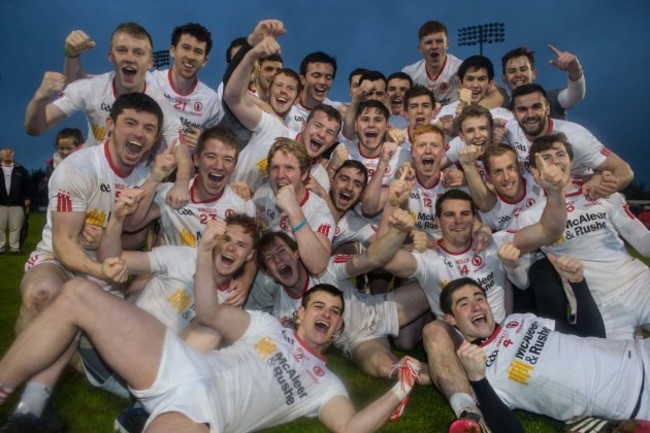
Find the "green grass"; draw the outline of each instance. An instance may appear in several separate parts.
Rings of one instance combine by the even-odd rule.
[[[104,433],[112,432],[113,419],[128,402],[91,387],[82,376],[71,371],[61,380],[54,393],[54,403],[60,414],[70,421],[70,433]],[[24,261],[40,239],[40,233],[45,221],[45,213],[33,213],[30,220],[30,233],[24,249],[26,253],[19,256],[4,255],[0,257],[0,274],[2,278],[0,289],[0,351],[5,352],[13,339],[13,327],[18,311],[20,300],[18,288],[23,272]],[[382,431],[418,433],[423,432],[446,432],[448,424],[452,421],[453,415],[445,399],[433,387],[416,387],[412,394],[404,416],[398,421],[387,425]],[[356,406],[360,408],[383,393],[391,386],[390,382],[369,377],[360,372],[353,364],[335,351],[329,355],[329,365],[345,383]],[[523,422],[527,432],[534,433],[552,433],[560,431],[562,424],[545,417],[537,416],[518,411],[517,414]],[[267,430],[269,432],[295,432],[305,433],[326,431],[317,420],[302,419],[292,423]],[[0,408],[0,419],[4,419],[16,403],[16,395],[21,394],[19,389],[13,398]],[[419,347],[412,355],[420,359],[425,359],[423,348]]]

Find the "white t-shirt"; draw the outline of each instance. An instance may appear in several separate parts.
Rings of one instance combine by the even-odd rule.
[[[421,60],[411,65],[405,66],[401,71],[408,74],[412,79],[414,84],[419,84],[427,87],[433,92],[436,101],[443,105],[448,104],[458,99],[458,90],[459,80],[456,74],[462,61],[448,52],[444,64],[437,76],[431,77],[426,69],[424,59]]]
[[[376,234],[377,227],[372,225],[370,221],[364,217],[359,215],[354,209],[350,209],[340,219],[337,224],[332,245],[332,249],[333,251],[340,246],[349,242],[358,242],[362,244],[366,244],[370,238]]]
[[[296,133],[300,133],[302,129],[303,125],[306,121],[312,109],[303,105],[299,98],[294,104],[285,116],[285,121],[287,125],[290,129]],[[333,101],[328,98],[324,98],[326,99],[321,103],[333,106],[334,108],[338,108],[342,103],[337,101]]]

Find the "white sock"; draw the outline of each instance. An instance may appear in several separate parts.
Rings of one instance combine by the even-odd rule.
[[[44,384],[36,382],[28,382],[23,392],[19,403],[14,413],[31,413],[38,417],[42,415],[43,411],[51,396],[51,389]]]
[[[468,410],[480,414],[480,412],[477,407],[472,396],[468,394],[464,393],[454,393],[450,398],[450,404],[454,413],[458,418],[464,411]]]

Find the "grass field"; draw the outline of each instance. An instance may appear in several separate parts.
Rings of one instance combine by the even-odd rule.
[[[54,393],[54,403],[59,413],[71,423],[70,433],[105,433],[112,432],[113,419],[128,402],[119,398],[92,388],[81,375],[69,371],[61,381]],[[29,253],[40,239],[40,233],[45,221],[45,213],[33,213],[30,220],[30,232],[24,249],[25,253],[18,256],[6,255],[0,256],[0,274],[2,282],[0,286],[0,351],[4,353],[13,339],[13,325],[17,315],[20,301],[18,289],[23,272],[24,263]],[[447,403],[433,387],[418,387],[412,394],[404,416],[398,421],[387,425],[382,431],[418,433],[423,432],[447,432],[447,426],[454,417]],[[333,351],[329,356],[330,367],[338,374],[346,385],[357,407],[363,407],[365,403],[374,399],[390,387],[390,382],[372,378],[361,373],[337,352]],[[529,433],[554,433],[560,431],[562,424],[547,418],[521,412],[517,412]],[[326,431],[317,420],[303,419],[287,425],[267,430],[269,432],[295,432],[305,433]],[[20,389],[4,406],[0,406],[0,419],[4,420],[16,403],[15,399],[20,393]],[[419,347],[412,355],[420,359],[425,359],[423,348]]]

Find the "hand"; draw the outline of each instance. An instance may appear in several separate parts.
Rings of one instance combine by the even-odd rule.
[[[83,248],[89,251],[94,251],[98,249],[103,235],[103,228],[99,226],[92,224],[85,223],[79,236],[79,242]]]
[[[178,209],[182,208],[189,203],[189,191],[187,187],[186,187],[177,183],[168,191],[166,198],[166,203],[174,209]]]
[[[549,44],[547,46],[552,53],[558,57],[552,60],[549,60],[549,64],[554,66],[563,71],[567,72],[571,80],[574,81],[578,80],[582,75],[582,69],[580,64],[576,56],[569,52],[563,52],[553,46]]]
[[[35,99],[40,100],[44,100],[49,101],[53,93],[57,93],[61,91],[65,88],[66,84],[65,76],[57,72],[45,72],[43,79],[35,95]]]
[[[75,30],[68,35],[65,40],[64,52],[66,57],[73,58],[77,57],[81,54],[95,47],[96,43],[82,30]]]
[[[521,251],[511,242],[507,242],[502,245],[498,250],[498,256],[506,269],[514,270],[519,266],[519,262]]]
[[[211,252],[214,248],[221,240],[226,232],[227,228],[227,225],[225,221],[220,219],[216,219],[214,220],[209,220],[201,236],[199,243],[199,250],[203,251],[207,251]]]
[[[124,260],[120,257],[112,257],[104,260],[101,264],[101,273],[102,279],[113,282],[118,283],[122,283],[126,282],[129,276],[128,269]]]
[[[294,189],[292,185],[284,185],[278,192],[276,196],[276,206],[282,211],[288,214],[293,210],[299,209],[299,205],[296,199]]]
[[[250,200],[253,195],[253,191],[245,181],[240,181],[233,182],[229,185],[232,191],[237,195],[244,200]]]
[[[459,102],[458,107],[460,107],[460,112],[464,107],[465,106],[471,104],[472,92],[470,89],[464,88],[459,88],[458,92],[459,98]]]
[[[415,250],[422,253],[427,250],[428,244],[428,237],[426,232],[419,230],[415,229],[410,232],[413,242],[413,246]]]
[[[383,142],[382,150],[380,156],[380,163],[388,164],[397,151],[398,144],[388,141]]]
[[[386,137],[388,141],[401,145],[405,141],[406,135],[404,131],[404,130],[398,128],[390,127],[389,127],[386,132]]]
[[[558,165],[547,163],[541,155],[538,152],[535,156],[535,167],[531,167],[530,170],[536,182],[547,192],[561,192],[564,188],[569,179],[569,174],[562,171]]]
[[[486,370],[485,363],[486,359],[484,351],[479,346],[472,344],[467,341],[463,341],[456,352],[457,355],[467,374],[468,380],[475,382],[482,380],[486,375]]]
[[[265,37],[269,36],[274,37],[278,37],[284,35],[286,32],[282,21],[278,20],[271,19],[269,20],[263,20],[259,22],[253,31],[248,37],[248,43],[253,47],[260,43]]]
[[[415,184],[415,180],[414,171],[411,164],[407,162],[402,165],[395,174],[399,176],[390,183],[388,194],[388,201],[390,205],[396,207],[400,206],[406,202]]]
[[[463,171],[457,169],[455,166],[452,166],[444,172],[443,181],[443,186],[448,189],[454,188],[458,188],[466,185],[466,182]]]
[[[323,198],[327,197],[329,195],[327,191],[323,187],[313,176],[309,176],[306,181],[305,183],[305,187],[309,190],[313,192],[320,197]]]
[[[493,121],[492,139],[492,143],[499,143],[503,142],[507,134],[507,130],[505,127],[507,123],[506,119],[500,118],[494,118]]]
[[[123,190],[118,197],[117,197],[113,208],[112,215],[119,218],[122,218],[132,214],[136,210],[139,203],[143,196],[143,191],[140,189],[133,188],[131,189]]]
[[[552,265],[553,265],[561,277],[572,283],[578,283],[584,280],[583,269],[583,265],[581,261],[571,256],[565,255],[557,257],[549,253],[547,256]]]
[[[349,159],[349,153],[346,147],[342,145],[338,145],[335,149],[332,154],[328,166],[329,170],[331,170],[332,174],[346,161]]]
[[[393,214],[388,217],[388,222],[390,227],[395,228],[401,231],[409,233],[413,228],[415,224],[415,220],[411,212],[407,211],[403,209],[398,208],[394,210]]]
[[[454,125],[454,116],[450,115],[444,115],[438,119],[438,124],[445,134],[446,135],[450,136],[454,135],[455,128]]]
[[[374,86],[372,82],[368,80],[365,80],[356,88],[353,95],[353,99],[357,102],[361,102],[366,100],[369,94],[374,93]]]
[[[482,155],[484,150],[482,146],[471,145],[467,145],[460,150],[458,154],[458,161],[463,167],[467,167],[474,166],[476,162]]]
[[[156,160],[150,176],[157,183],[161,182],[171,174],[176,167],[176,160],[174,155],[172,146],[168,146],[164,151],[156,156]]]
[[[227,305],[231,305],[237,307],[241,307],[244,303],[252,286],[247,288],[243,286],[242,282],[236,279],[232,281],[231,288],[231,293],[228,297],[223,304]]]
[[[190,149],[195,149],[199,138],[201,133],[200,129],[189,125],[188,129],[183,131],[183,143]]]
[[[275,38],[271,36],[265,36],[251,51],[251,56],[256,59],[264,58],[276,54],[281,54],[281,48],[279,44]]]
[[[618,180],[610,171],[603,171],[603,172],[592,175],[590,179],[582,185],[582,193],[590,199],[595,200],[601,198],[606,198],[618,190]]]
[[[472,248],[475,253],[478,254],[482,252],[491,244],[493,239],[492,234],[490,228],[482,224],[478,229],[474,231],[473,236]]]

